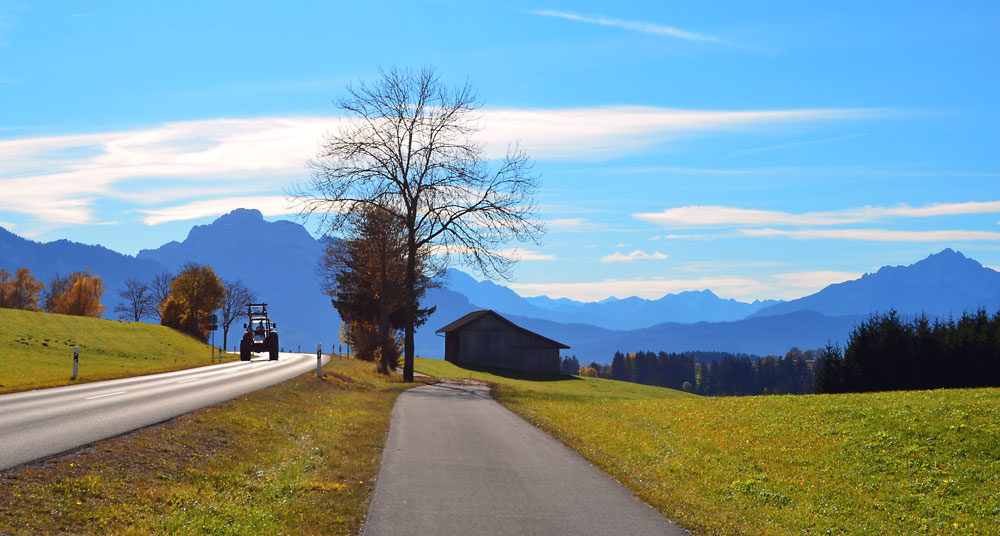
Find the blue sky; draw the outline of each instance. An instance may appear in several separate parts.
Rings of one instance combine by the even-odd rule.
[[[188,230],[236,207],[253,207],[278,220],[288,208],[282,194],[309,175],[304,164],[337,121],[336,100],[349,82],[374,79],[380,66],[437,67],[448,84],[473,83],[483,102],[483,141],[494,155],[516,139],[533,156],[543,181],[538,201],[549,230],[541,245],[522,245],[512,287],[526,295],[544,294],[590,300],[704,289],[741,300],[799,297],[887,264],[909,264],[949,246],[992,267],[1000,267],[1000,90],[1000,5],[992,2],[706,2],[528,3],[400,2],[180,2],[161,3],[2,1],[0,15],[0,226],[39,241],[67,238],[129,253],[185,237]]]

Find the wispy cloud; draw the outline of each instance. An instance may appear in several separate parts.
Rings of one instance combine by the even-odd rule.
[[[855,272],[835,271],[828,271],[807,271],[775,274],[771,277],[776,281],[778,285],[786,289],[802,289],[806,290],[805,294],[811,293],[819,290],[831,284],[839,283],[860,278],[864,274]]]
[[[607,106],[601,107],[562,109],[493,109],[484,111],[482,137],[490,152],[501,155],[511,140],[520,139],[522,147],[536,158],[548,160],[574,160],[599,161],[639,153],[662,142],[700,135],[707,132],[731,132],[752,129],[764,129],[779,125],[863,119],[879,119],[893,116],[896,112],[882,109],[801,109],[779,110],[689,110],[640,106]]]
[[[141,220],[148,225],[154,225],[174,221],[182,221],[224,214],[238,208],[248,207],[258,209],[264,216],[275,216],[289,214],[294,212],[284,196],[243,196],[202,200],[169,207],[154,209],[143,209],[135,211],[145,215]]]
[[[220,183],[258,194],[276,194],[308,172],[303,163],[316,152],[323,133],[336,130],[341,119],[334,116],[270,117],[243,119],[212,119],[167,123],[145,129],[10,139],[0,141],[0,211],[27,214],[45,223],[81,224],[98,222],[92,207],[99,199],[118,198],[138,203],[137,209],[167,210],[161,207],[149,208],[169,198],[184,202],[173,214],[184,213],[195,202],[217,198]],[[482,114],[484,128],[477,139],[485,145],[490,158],[504,154],[510,141],[520,138],[522,147],[538,160],[599,159],[640,152],[661,141],[701,132],[756,128],[793,122],[811,122],[882,116],[883,110],[837,109],[714,111],[621,106],[571,109],[486,109]],[[158,215],[149,213],[145,221],[157,221]]]
[[[823,229],[789,230],[765,228],[739,230],[740,234],[747,237],[770,238],[789,238],[802,240],[819,239],[832,239],[881,242],[919,242],[942,243],[976,241],[1000,241],[1000,233],[987,231],[963,230],[920,230],[916,231],[873,229]]]
[[[799,271],[772,274],[756,278],[721,276],[684,279],[659,278],[653,279],[615,279],[570,283],[513,283],[508,286],[523,296],[545,295],[555,298],[567,298],[583,301],[599,301],[613,296],[621,298],[633,296],[649,299],[657,299],[667,294],[689,291],[711,290],[720,297],[750,301],[763,298],[794,299],[817,292],[829,285],[855,279],[863,274],[853,272],[835,271]]]
[[[920,218],[953,215],[1000,213],[1000,201],[945,203],[914,207],[905,204],[892,207],[875,207],[869,206],[833,211],[794,213],[723,206],[701,206],[697,205],[674,208],[654,213],[634,213],[633,218],[667,227],[706,227],[751,225],[756,226],[823,226],[873,222],[894,218]]]
[[[545,221],[545,225],[549,231],[562,232],[592,232],[599,229],[601,226],[584,218],[558,218]]]
[[[602,257],[601,262],[609,263],[614,262],[626,262],[638,260],[645,260],[649,259],[658,260],[666,259],[670,256],[657,251],[652,253],[647,253],[641,250],[635,250],[630,253],[624,254],[618,252]]]
[[[611,280],[571,283],[514,283],[507,286],[524,296],[546,295],[555,298],[564,297],[582,301],[598,301],[612,296],[621,297],[636,296],[649,299],[659,298],[666,294],[695,290],[711,289],[720,295],[739,296],[758,293],[766,288],[756,280],[738,277],[708,277],[695,279],[649,279]]]
[[[730,41],[710,35],[697,33],[665,25],[642,21],[634,21],[617,19],[600,16],[586,16],[574,13],[552,10],[538,10],[530,12],[536,15],[559,18],[579,22],[611,27],[648,34],[677,38],[691,41],[710,42],[731,45]]]
[[[731,156],[736,156],[761,152],[780,150],[797,147],[804,146],[833,143],[865,136],[868,133],[855,133],[836,137],[814,140],[808,140],[760,147],[747,149],[734,152]]]
[[[508,249],[500,250],[499,253],[504,256],[519,261],[550,261],[559,260],[557,256],[536,251],[520,248],[512,248]]]

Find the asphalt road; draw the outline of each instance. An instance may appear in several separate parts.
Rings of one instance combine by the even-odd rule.
[[[381,468],[363,532],[364,536],[425,534],[446,535],[683,535],[689,533],[663,518],[659,512],[636,499],[630,491],[580,457],[577,453],[494,402],[484,387],[454,383],[446,383],[411,389],[400,395],[395,406]]]
[[[315,369],[316,354],[281,353],[277,362],[258,357],[249,362],[233,362],[173,372],[9,394],[0,396],[0,471],[81,447],[100,440],[153,424],[275,384]],[[325,364],[330,356],[323,356]]]

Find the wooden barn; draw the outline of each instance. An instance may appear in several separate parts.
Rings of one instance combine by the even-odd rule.
[[[492,310],[481,310],[468,314],[437,331],[445,334],[445,359],[452,363],[504,368],[528,372],[559,374],[560,369],[559,349],[569,349],[569,347],[516,325]]]

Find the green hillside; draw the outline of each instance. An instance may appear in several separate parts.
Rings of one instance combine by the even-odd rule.
[[[673,520],[697,534],[1000,534],[1000,389],[973,389],[827,395],[702,398],[667,390],[605,380],[534,381],[463,369],[442,361],[418,359],[416,369],[438,377],[478,378],[498,384],[493,393],[498,401],[572,447]]]
[[[72,373],[73,345],[80,347],[79,382],[102,380],[192,367],[211,364],[211,348],[189,336],[172,329],[157,325],[7,309],[0,309],[0,393],[69,384]]]

